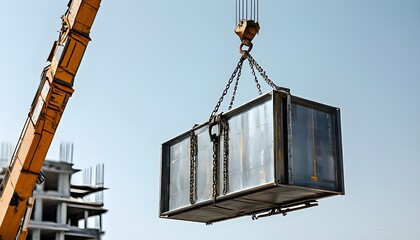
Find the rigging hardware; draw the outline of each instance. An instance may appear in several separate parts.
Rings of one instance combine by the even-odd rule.
[[[194,125],[192,129],[190,131],[190,203],[193,204],[196,202],[196,193],[197,189],[196,185],[197,173],[197,136],[194,131],[194,128],[198,125]]]
[[[235,29],[235,33],[238,35],[241,40],[241,44],[239,48],[240,53],[243,54],[249,53],[252,50],[253,46],[252,42],[251,42],[260,29],[259,23],[254,21],[255,20],[248,20],[242,19],[238,24]],[[245,47],[249,47],[245,50],[243,48]]]
[[[234,30],[241,40],[241,44],[239,48],[240,53],[243,54],[249,53],[252,49],[253,45],[251,41],[252,41],[256,34],[259,32],[260,28],[258,21],[259,0],[236,0],[236,17],[237,25]],[[247,47],[247,50],[242,48]]]
[[[254,20],[258,18],[258,8],[259,4],[257,0],[252,1],[244,0],[236,0],[236,18],[240,20],[235,29],[235,33],[241,38],[240,53],[242,54],[223,92],[209,118],[208,124],[208,128],[210,139],[213,145],[212,166],[213,164],[212,193],[213,204],[216,204],[216,199],[219,194],[219,166],[220,158],[219,154],[221,137],[223,140],[223,155],[222,170],[223,184],[222,195],[228,194],[228,185],[229,141],[229,127],[227,119],[223,117],[222,113],[217,114],[220,107],[231,85],[236,77],[234,88],[229,105],[228,110],[232,109],[237,91],[244,60],[248,61],[259,95],[263,94],[258,80],[255,69],[257,70],[266,83],[274,89],[279,90],[284,90],[289,92],[289,89],[278,87],[268,76],[265,71],[250,54],[253,46],[251,42],[260,29],[258,22]],[[191,160],[190,163],[190,204],[195,203],[194,198],[195,178],[196,156],[193,156],[194,152],[195,138],[191,132],[190,143]],[[217,125],[218,128],[214,134],[212,129]],[[249,48],[243,49],[244,46]]]
[[[235,31],[241,39],[240,58],[219,99],[207,122],[199,126],[194,126],[191,132],[179,136],[163,144],[162,153],[162,173],[160,217],[205,223],[209,225],[215,222],[248,215],[254,220],[264,217],[280,214],[285,215],[289,212],[316,206],[318,199],[334,195],[344,194],[344,187],[342,179],[341,142],[339,109],[292,96],[289,89],[277,86],[268,76],[265,71],[250,54],[252,47],[252,40],[259,30],[258,17],[258,1],[236,0],[236,17],[240,22]],[[317,116],[316,120],[330,126],[319,132],[327,137],[319,142],[328,141],[328,147],[324,149],[324,144],[316,145],[317,150],[326,151],[329,160],[325,162],[327,171],[338,173],[333,181],[321,180],[314,184],[316,172],[312,172],[311,166],[303,167],[295,174],[294,166],[300,166],[311,158],[310,154],[293,155],[293,149],[310,149],[309,144],[313,146],[314,136],[310,142],[307,136],[300,134],[302,128],[307,133],[307,124],[300,123],[308,120],[307,110],[323,112],[322,117]],[[273,90],[232,111],[217,113],[232,84],[236,79],[228,110],[232,110],[242,72],[243,62],[248,61],[259,95],[262,94],[256,71]],[[190,145],[190,200],[191,206],[187,206],[186,189],[188,177],[179,166],[186,165],[188,159],[184,157],[180,160],[178,152],[185,156],[188,137]],[[169,185],[174,182],[183,185],[182,191]],[[300,115],[304,116],[304,120],[294,118],[294,111],[299,111]],[[319,164],[315,160],[321,158],[313,150],[313,164]],[[208,132],[209,136],[201,137],[202,132]],[[200,160],[196,155],[197,148],[200,153]],[[308,182],[308,172],[312,181]],[[248,6],[254,7],[250,12]],[[247,45],[248,49],[241,49]],[[312,123],[315,120],[312,114]],[[200,167],[197,169],[198,160]],[[168,174],[174,174],[169,178]]]
[[[231,101],[227,110],[231,110],[233,106],[241,73],[242,68],[244,60],[248,60],[256,85],[259,95],[262,95],[261,86],[258,80],[257,76],[256,76],[254,68],[256,69],[267,84],[273,89],[278,90],[282,90],[287,92],[291,92],[288,88],[280,87],[273,82],[266,73],[266,72],[256,61],[249,52],[246,54],[242,55],[226,86],[223,92],[210,116],[209,121],[210,123],[212,118],[216,116],[219,109],[235,77],[236,77],[236,81],[232,95]]]
[[[257,214],[252,214],[251,218],[253,219],[251,220],[257,220],[260,218],[275,215],[281,214],[286,217],[287,213],[295,211],[312,207],[318,206],[318,202],[314,200],[311,201],[306,202],[290,205],[292,206],[274,208],[268,211],[268,212]]]

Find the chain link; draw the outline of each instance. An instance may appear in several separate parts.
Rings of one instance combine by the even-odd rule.
[[[279,87],[271,81],[265,71],[247,51],[246,54],[242,55],[224,90],[209,118],[209,129],[210,139],[213,143],[213,150],[212,163],[213,167],[212,186],[212,196],[213,202],[215,205],[218,194],[219,153],[220,134],[223,136],[223,195],[227,194],[228,190],[228,182],[229,142],[229,126],[227,120],[223,119],[221,115],[217,117],[216,116],[222,102],[228,91],[236,75],[236,80],[232,97],[228,110],[232,109],[235,98],[244,60],[247,59],[249,62],[256,86],[260,95],[262,94],[261,87],[258,81],[254,68],[254,66],[263,78],[265,82],[275,90],[280,90],[285,88]],[[195,184],[196,164],[196,157],[191,157],[190,182],[190,201],[191,203],[195,202],[195,194],[196,188]],[[214,125],[216,121],[219,129],[219,134],[212,134],[211,129]],[[191,134],[191,142],[195,141],[195,145],[197,140]],[[193,156],[193,151],[191,149],[191,156]],[[190,146],[193,149],[194,147]]]
[[[242,65],[241,68],[240,67],[237,74],[236,83],[235,81],[234,92],[233,90],[231,101],[229,105],[228,110],[231,110],[232,109],[236,94],[237,89],[239,82],[239,80],[241,75]]]
[[[196,184],[197,170],[196,172],[197,166],[197,137],[195,133],[193,128],[190,133],[190,203],[193,204],[196,202]]]
[[[272,82],[268,76],[265,71],[255,60],[251,55],[251,54],[248,53],[247,56],[247,58],[250,63],[251,64],[256,67],[256,68],[260,74],[269,86],[273,87],[272,88],[277,90],[282,89]]]
[[[248,51],[247,53],[242,55],[238,63],[227,84],[220,98],[210,116],[210,119],[216,115],[230,87],[236,75],[236,80],[231,100],[229,105],[228,110],[232,109],[236,94],[239,81],[244,60],[247,59],[253,75],[259,95],[263,94],[262,93],[261,86],[256,75],[255,71],[254,66],[263,78],[266,83],[271,87],[276,90],[289,90],[284,88],[277,86],[268,76],[265,71],[256,61]]]
[[[243,62],[246,58],[247,57],[242,56],[241,57],[237,65],[228,82],[222,94],[222,95],[216,105],[213,111],[210,116],[210,119],[217,114],[219,108],[224,98],[227,93],[230,86],[238,71],[242,68]]]
[[[215,138],[217,139],[213,139],[213,169],[212,188],[212,195],[213,203],[216,203],[216,199],[218,194],[218,186],[217,188],[218,180],[218,176],[217,178],[218,170],[218,158],[219,138]]]
[[[254,75],[254,80],[256,84],[256,86],[258,90],[259,95],[262,95],[261,87],[260,85],[254,69],[253,64],[249,60],[248,58],[249,65],[251,69],[253,77]],[[248,54],[249,56],[249,53]]]
[[[219,169],[220,150],[219,146],[221,137],[223,137],[223,195],[226,195],[228,191],[228,172],[229,150],[229,128],[228,121],[220,115],[217,118],[218,127],[221,128],[220,134],[216,134],[212,135],[211,140],[213,143],[212,168],[213,166],[212,185],[212,195],[213,203],[216,203],[216,199],[218,195]]]
[[[228,170],[229,150],[229,125],[227,120],[223,118],[222,120],[221,118],[223,130],[223,195],[226,195],[228,191]]]

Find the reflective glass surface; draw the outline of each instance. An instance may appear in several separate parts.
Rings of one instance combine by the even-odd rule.
[[[190,149],[189,147],[190,143],[189,139],[185,139],[178,143],[171,146],[170,149],[170,181],[169,188],[169,206],[170,210],[189,205],[189,180],[190,152],[189,154]]]
[[[272,102],[269,101],[264,104],[253,107],[229,119],[229,179],[229,192],[233,192],[242,190],[257,186],[274,181],[273,143],[273,121]]]
[[[333,115],[310,107],[292,104],[292,123],[293,169],[293,184],[308,187],[329,190],[337,190],[336,156],[334,150],[333,119]]]
[[[218,197],[223,196],[224,180],[227,180],[227,198],[231,193],[246,192],[253,188],[276,182],[276,175],[284,186],[289,185],[339,192],[343,192],[341,161],[341,140],[339,132],[339,113],[337,109],[297,98],[292,98],[291,112],[286,111],[286,107],[273,106],[273,98],[266,97],[261,100],[241,107],[224,115],[228,121],[229,129],[229,156],[227,164],[227,178],[224,177],[223,146],[223,136],[219,144],[218,182]],[[163,163],[164,169],[163,174],[170,174],[163,178],[164,191],[165,211],[183,208],[191,205],[190,200],[190,134],[185,133],[164,145]],[[194,131],[197,137],[196,199],[197,203],[212,200],[213,186],[213,144],[210,139],[207,125],[203,125]],[[287,122],[284,122],[288,113],[291,114],[291,144],[289,144],[288,132]],[[285,104],[286,98],[282,97],[278,104]],[[278,133],[274,132],[274,120],[277,126]],[[216,125],[212,131],[217,132]],[[291,171],[286,170],[291,166]],[[284,196],[278,196],[278,200]],[[293,152],[289,155],[288,150]],[[275,160],[275,150],[277,155]],[[299,200],[300,196],[295,197]]]

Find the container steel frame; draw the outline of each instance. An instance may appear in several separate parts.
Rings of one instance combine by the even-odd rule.
[[[268,183],[237,191],[231,192],[225,195],[218,195],[214,203],[212,198],[172,209],[170,205],[170,163],[171,159],[170,148],[190,137],[190,130],[162,144],[161,186],[160,205],[160,217],[165,218],[199,222],[211,223],[248,215],[252,215],[254,220],[257,213],[266,216],[277,213],[285,214],[290,211],[316,206],[316,200],[327,197],[338,195],[344,195],[344,179],[341,135],[340,114],[340,109],[330,106],[291,95],[287,92],[274,90],[223,114],[223,116],[227,121],[247,110],[265,103],[272,101],[273,121],[273,161],[274,179]],[[335,177],[334,189],[317,188],[294,182],[293,176],[295,169],[293,169],[294,163],[292,123],[292,105],[297,105],[329,114],[332,118],[332,124],[331,128],[333,141],[331,142],[334,155]],[[193,131],[198,131],[208,127],[208,122],[195,127]],[[189,167],[181,170],[189,171]],[[219,180],[219,189],[221,185]]]

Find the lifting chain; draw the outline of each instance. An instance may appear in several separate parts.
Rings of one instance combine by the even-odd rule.
[[[236,80],[231,100],[229,105],[228,110],[231,110],[233,106],[236,94],[239,81],[241,76],[241,72],[244,60],[247,59],[253,75],[259,95],[262,95],[261,86],[256,75],[255,70],[256,69],[264,80],[272,89],[279,90],[283,90],[289,92],[289,89],[277,86],[268,76],[265,71],[256,61],[249,52],[245,52],[241,57],[225,88],[223,91],[221,96],[210,116],[210,120],[215,117],[224,99],[227,94],[230,87],[235,77],[236,77]]]
[[[241,75],[242,65],[243,62],[242,62],[237,74],[236,81],[234,87],[234,92],[233,90],[231,101],[229,105],[228,110],[231,110],[232,109],[235,98],[236,92],[238,87],[239,81]]]
[[[258,81],[258,79],[255,72],[254,67],[254,66],[251,61],[247,61],[249,62],[250,69],[251,67],[252,75],[254,76],[254,80],[256,84],[256,86],[258,90],[259,95],[262,95],[261,87]]]
[[[228,82],[223,92],[222,91],[222,95],[216,105],[213,111],[210,116],[210,120],[209,120],[210,122],[212,118],[215,117],[221,104],[223,101],[226,94],[227,94],[231,84],[233,81],[233,80],[238,72],[238,71],[240,72],[242,68],[243,62],[243,61],[247,58],[242,55],[237,65]],[[240,74],[237,75],[240,76]],[[238,79],[239,81],[239,76]]]
[[[212,195],[213,203],[216,203],[216,199],[219,194],[218,187],[219,180],[218,179],[219,171],[220,147],[220,139],[223,138],[223,192],[222,190],[223,195],[226,195],[228,191],[228,171],[229,149],[229,136],[228,134],[229,130],[228,121],[220,114],[213,118],[211,122],[209,122],[209,127],[210,139],[213,144],[212,167],[213,167],[212,174]],[[212,133],[212,129],[216,124],[218,128],[218,133]]]
[[[190,134],[190,203],[193,204],[196,202],[196,188],[197,168],[197,152],[198,154],[197,147],[197,136],[194,131],[195,126],[191,129]]]
[[[258,81],[255,70],[256,69],[265,81],[272,89],[289,91],[288,89],[279,87],[272,81],[270,79],[263,68],[259,65],[251,55],[252,45],[251,41],[258,32],[260,28],[258,23],[253,20],[246,20],[241,18],[248,16],[240,16],[240,21],[235,30],[236,34],[240,37],[241,41],[240,52],[242,55],[223,92],[209,118],[208,128],[211,142],[213,143],[213,152],[212,163],[213,167],[212,186],[212,193],[213,203],[216,203],[216,199],[218,195],[218,186],[219,162],[220,148],[219,146],[221,137],[223,137],[223,195],[227,194],[228,190],[228,176],[229,148],[229,127],[227,119],[223,118],[222,113],[217,115],[219,109],[233,81],[236,77],[234,88],[228,110],[232,109],[237,91],[238,86],[241,75],[242,68],[244,60],[247,59],[249,63],[259,95],[262,95],[261,86]],[[193,194],[194,183],[190,181],[190,202],[192,202]],[[218,125],[218,133],[213,133],[212,130],[215,125]],[[241,3],[237,1],[237,12],[241,7]],[[191,156],[191,166],[193,166],[195,160]],[[190,179],[194,179],[192,168]],[[258,9],[258,4],[255,5],[253,9]],[[245,46],[249,48],[245,50],[241,48]]]
[[[217,189],[218,181],[218,170],[219,148],[219,144],[220,138],[222,131],[220,122],[221,114],[216,116],[214,116],[210,118],[208,127],[210,139],[213,144],[213,148],[212,163],[212,196],[213,202],[215,205],[218,192],[218,187]],[[214,126],[215,126],[218,125],[217,133],[213,133],[212,131]]]
[[[229,127],[228,122],[225,118],[221,118],[221,126],[223,127],[222,131],[223,137],[223,195],[226,195],[228,191],[228,170],[229,150]]]
[[[251,55],[250,53],[246,53],[246,56],[250,64],[250,66],[254,66],[268,85],[273,89],[278,90],[282,90],[287,92],[291,91],[289,89],[282,87],[277,86],[268,76],[266,73],[266,72],[256,61]],[[251,67],[252,71],[254,69]],[[258,84],[257,87],[258,89]],[[255,77],[255,74],[254,75]]]
[[[229,127],[227,119],[223,118],[222,113],[216,115],[233,81],[236,77],[234,88],[228,110],[231,110],[233,106],[241,73],[244,60],[247,59],[249,63],[259,95],[262,95],[261,86],[258,81],[255,70],[256,69],[263,78],[265,82],[275,90],[284,90],[288,91],[288,89],[277,86],[268,76],[265,71],[255,60],[250,54],[249,51],[245,51],[242,55],[224,90],[209,118],[208,130],[209,130],[210,139],[213,144],[212,167],[213,167],[212,174],[212,195],[213,203],[216,203],[216,199],[218,195],[218,184],[220,148],[220,140],[223,136],[223,189],[222,194],[226,195],[228,191],[228,183],[229,143]],[[193,150],[191,150],[190,190],[190,201],[193,205],[194,201],[195,190],[195,185],[194,180],[196,176],[194,176],[195,172],[193,168],[196,164],[196,157],[193,157]],[[213,127],[218,125],[217,133],[212,132]],[[191,142],[194,142],[193,137],[191,137]],[[194,149],[191,145],[190,149]]]
[[[212,140],[213,144],[213,159],[212,163],[213,167],[212,186],[212,197],[214,205],[216,203],[216,199],[218,195],[218,187],[217,189],[218,181],[218,177],[217,179],[218,171],[218,160],[219,150],[218,152],[219,146],[219,139],[214,139]]]

